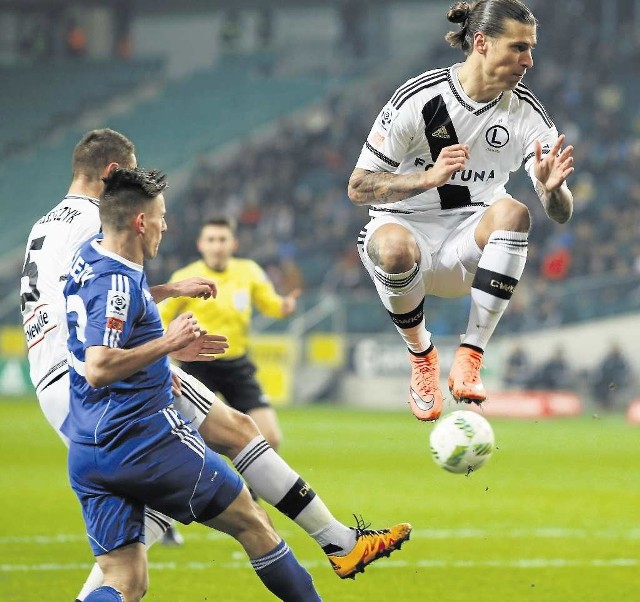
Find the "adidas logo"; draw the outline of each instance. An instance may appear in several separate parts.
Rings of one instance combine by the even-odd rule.
[[[445,125],[443,125],[440,127],[431,134],[432,137],[444,139],[449,139],[450,137]]]

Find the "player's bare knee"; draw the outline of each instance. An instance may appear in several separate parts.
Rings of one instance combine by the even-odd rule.
[[[200,427],[199,432],[208,446],[215,451],[230,458],[234,457],[253,439],[260,434],[258,427],[250,417],[236,410],[225,405],[224,407],[216,408],[215,414],[209,414]]]
[[[262,433],[265,439],[273,449],[277,450],[281,444],[282,440],[282,433],[280,429],[275,425],[271,427],[266,429]]]
[[[236,410],[232,410],[233,433],[234,439],[234,452],[236,449],[238,453],[252,440],[261,434],[259,428],[254,420],[248,415]]]
[[[266,406],[250,409],[247,414],[252,418],[267,442],[269,443],[272,448],[277,449],[281,443],[282,435],[275,410],[272,407]]]
[[[376,266],[388,273],[401,273],[411,269],[414,264],[419,262],[420,256],[419,250],[413,235],[405,228],[396,224],[385,224],[376,230],[372,235],[367,246],[367,253]]]
[[[494,203],[491,207],[493,225],[492,230],[504,230],[516,232],[528,232],[531,227],[531,215],[526,205],[512,198],[503,198]]]

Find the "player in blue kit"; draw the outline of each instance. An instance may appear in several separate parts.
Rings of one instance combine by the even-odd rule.
[[[64,286],[75,254],[83,242],[101,232],[99,208],[105,185],[103,179],[118,167],[133,169],[137,163],[134,144],[121,133],[108,129],[88,131],[76,145],[72,158],[73,175],[67,195],[34,224],[28,237],[21,283],[21,306],[29,354],[30,374],[43,413],[67,447],[70,442],[60,428],[69,413],[70,395]],[[396,550],[409,538],[411,526],[404,522],[387,529],[373,530],[359,520],[356,528],[349,528],[335,518],[319,494],[269,446],[252,419],[228,406],[197,380],[173,365],[174,383],[180,381],[180,393],[174,399],[175,407],[213,450],[226,456],[251,488],[266,502],[300,526],[323,550],[335,574],[341,578],[353,578],[370,564]],[[158,285],[150,289],[156,303],[171,296],[208,296],[215,293],[215,283],[199,278],[177,283]],[[211,360],[210,354],[222,353],[225,346],[217,335],[208,334],[171,356],[182,361]],[[147,507],[144,541],[149,548],[170,524],[169,518]],[[76,602],[84,601],[89,592],[102,585],[103,575],[96,562],[76,598]],[[33,333],[31,326],[45,319],[49,328]]]
[[[65,292],[67,316],[71,395],[70,412],[61,429],[69,439],[69,472],[71,484],[81,503],[90,544],[104,575],[104,584],[86,597],[86,602],[139,601],[147,589],[146,549],[144,545],[144,511],[147,504],[184,523],[196,521],[234,536],[245,549],[258,576],[277,598],[293,601],[320,600],[309,574],[297,561],[289,548],[273,529],[264,510],[254,504],[240,477],[214,452],[207,448],[198,432],[192,430],[173,407],[172,380],[167,355],[192,343],[203,333],[191,313],[179,315],[164,332],[143,271],[143,261],[155,256],[166,225],[164,201],[165,178],[158,173],[116,168],[106,179],[99,211],[105,238],[93,237],[80,248],[73,261]]]

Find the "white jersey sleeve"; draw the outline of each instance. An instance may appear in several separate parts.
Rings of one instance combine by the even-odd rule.
[[[401,164],[416,148],[425,136],[421,131],[424,126],[424,118],[421,112],[427,97],[436,93],[436,86],[446,80],[447,69],[436,69],[422,74],[409,80],[396,90],[375,121],[360,154],[356,167],[376,172],[384,171],[396,172]]]
[[[406,103],[398,111],[390,102],[382,110],[376,119],[364,145],[357,163],[356,167],[375,172],[394,172],[407,154],[410,144],[414,140],[417,126],[419,122],[412,110],[414,104]]]
[[[535,189],[537,181],[534,173],[535,159],[535,142],[540,141],[543,155],[549,154],[551,148],[558,138],[557,130],[540,101],[524,84],[519,84],[513,93],[524,104],[524,116],[523,123],[525,128],[522,136],[523,144],[523,150],[524,166],[532,181]]]

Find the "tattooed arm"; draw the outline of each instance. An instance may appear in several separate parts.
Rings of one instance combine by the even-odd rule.
[[[426,171],[419,171],[408,174],[396,174],[388,172],[374,172],[359,168],[354,169],[349,181],[348,190],[348,196],[355,205],[372,205],[393,203],[416,195],[427,190],[443,185],[448,182],[453,173],[464,168],[466,160],[469,159],[469,146],[460,144],[456,144],[443,149],[432,167]]]

